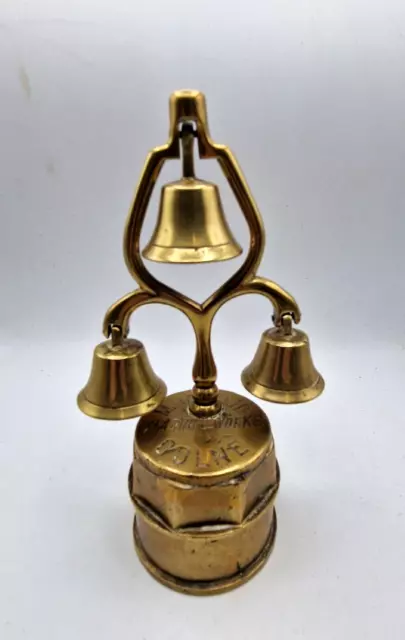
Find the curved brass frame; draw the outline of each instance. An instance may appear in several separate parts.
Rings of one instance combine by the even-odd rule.
[[[279,326],[283,315],[290,314],[297,324],[302,316],[294,298],[277,284],[256,275],[263,254],[265,239],[264,229],[260,213],[236,159],[228,147],[213,142],[209,135],[205,97],[201,92],[191,90],[174,92],[170,98],[170,126],[168,143],[152,150],[147,157],[127,220],[124,237],[124,254],[127,267],[140,288],[122,297],[109,308],[104,318],[103,333],[108,338],[114,325],[120,327],[124,336],[128,334],[130,316],[136,309],[145,304],[158,303],[166,304],[182,311],[190,320],[196,336],[196,354],[193,369],[194,386],[192,411],[198,415],[208,415],[218,410],[216,381],[217,371],[211,347],[211,330],[214,316],[223,304],[233,298],[247,293],[258,293],[268,298],[274,307],[273,320],[275,325]],[[180,158],[180,125],[185,122],[193,122],[196,128],[200,158],[205,159],[217,159],[239,204],[248,225],[250,236],[249,250],[244,261],[237,271],[206,300],[200,304],[157,280],[149,271],[145,265],[140,252],[140,237],[149,201],[165,160]]]

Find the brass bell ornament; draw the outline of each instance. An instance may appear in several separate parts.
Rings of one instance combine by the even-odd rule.
[[[166,384],[156,376],[151,367],[143,344],[136,340],[122,339],[119,327],[113,327],[111,341],[102,342],[95,348],[93,358],[93,365],[88,383],[78,396],[78,405],[83,412],[91,417],[112,420],[119,420],[140,416],[153,410],[159,405],[166,395]]]
[[[170,263],[196,263],[226,260],[240,255],[243,251],[234,238],[225,218],[217,185],[196,178],[194,172],[193,150],[194,130],[192,126],[186,124],[182,127],[183,175],[180,180],[164,186],[162,190],[158,219],[151,239],[142,253],[146,259]]]
[[[125,264],[139,287],[111,305],[104,319],[103,330],[106,340],[95,348],[89,380],[78,396],[78,406],[87,416],[110,420],[140,417],[135,432],[132,463],[128,478],[128,490],[135,509],[133,534],[136,552],[146,569],[160,582],[180,592],[199,595],[222,593],[243,584],[264,565],[274,546],[277,527],[275,504],[280,478],[270,423],[264,411],[251,400],[233,392],[218,389],[216,383],[217,371],[211,347],[211,330],[214,317],[223,304],[237,296],[256,293],[266,297],[272,305],[273,327],[264,332],[253,360],[242,372],[242,382],[248,391],[262,400],[287,404],[305,402],[316,398],[324,389],[324,381],[313,364],[307,335],[294,326],[300,322],[300,311],[295,299],[276,283],[256,275],[264,250],[264,230],[260,213],[234,156],[227,146],[213,142],[210,136],[204,95],[198,91],[184,90],[171,94],[169,140],[149,153],[127,220],[124,237]],[[200,158],[217,160],[227,179],[249,228],[250,241],[244,262],[229,279],[202,304],[194,301],[157,280],[146,267],[143,258],[168,263],[200,263],[225,260],[238,256],[242,251],[226,219],[217,186],[195,177],[193,159],[196,145]],[[169,305],[183,312],[191,322],[196,338],[196,353],[192,372],[194,388],[166,396],[166,385],[153,371],[142,343],[128,336],[130,316],[141,306],[156,303]],[[152,192],[164,162],[182,157],[182,173],[179,180],[163,187],[156,225],[150,240],[141,252],[140,236]]]
[[[263,333],[259,346],[252,362],[242,373],[242,382],[247,390],[257,397],[267,401],[286,404],[300,403],[312,400],[322,393],[324,386],[324,380],[314,367],[310,351],[308,337],[304,332],[292,328],[292,319],[290,315],[284,315],[281,326],[270,329]]]

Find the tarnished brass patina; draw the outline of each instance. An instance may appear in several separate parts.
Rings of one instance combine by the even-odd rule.
[[[272,547],[275,538],[276,524],[273,504],[279,486],[279,477],[272,436],[267,416],[255,403],[234,393],[219,391],[221,411],[211,418],[197,418],[188,411],[189,394],[182,392],[169,396],[159,408],[141,419],[136,430],[134,446],[134,460],[129,479],[130,493],[137,510],[134,526],[135,543],[141,559],[155,576],[167,585],[182,591],[202,594],[225,591],[243,582],[261,567]]]
[[[300,321],[300,311],[295,299],[277,284],[256,275],[264,250],[264,231],[261,216],[235,158],[228,147],[213,142],[208,131],[205,97],[199,91],[176,91],[170,98],[170,126],[168,143],[149,152],[127,221],[124,239],[124,254],[127,266],[139,287],[114,303],[106,313],[103,329],[107,341],[96,347],[89,381],[78,397],[79,408],[89,416],[107,419],[123,419],[142,415],[135,432],[133,460],[129,475],[129,492],[135,506],[134,539],[139,558],[152,575],[168,586],[185,593],[214,594],[231,589],[243,583],[263,566],[273,547],[277,527],[274,503],[280,480],[270,423],[263,410],[250,400],[229,391],[218,390],[216,383],[217,371],[211,347],[211,328],[214,317],[223,304],[236,296],[257,293],[266,297],[272,305],[273,328],[265,331],[252,362],[241,374],[245,388],[261,399],[289,404],[311,400],[322,392],[325,383],[312,362],[307,335],[292,326]],[[224,260],[240,255],[241,249],[226,221],[217,186],[198,179],[194,175],[193,144],[196,139],[200,158],[218,160],[248,225],[250,242],[245,260],[227,281],[203,303],[198,303],[157,280],[146,267],[142,257],[163,262],[192,263]],[[128,338],[130,316],[140,306],[156,303],[170,305],[184,313],[192,324],[196,338],[196,354],[193,369],[194,389],[166,396],[166,386],[152,370],[142,343]],[[157,223],[151,239],[141,255],[140,237],[149,201],[164,162],[182,156],[182,178],[163,187]]]

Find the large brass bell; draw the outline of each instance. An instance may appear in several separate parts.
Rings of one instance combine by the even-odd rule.
[[[267,401],[286,404],[307,402],[321,394],[324,388],[324,380],[315,368],[311,356],[308,336],[300,330],[292,329],[290,316],[283,319],[283,325],[268,330],[263,333],[258,349],[251,363],[242,373],[242,382],[247,390],[257,397]]]
[[[166,386],[162,380],[156,376],[150,364],[143,344],[137,340],[129,339],[115,340],[113,335],[113,340],[103,342],[95,348],[91,373],[87,385],[83,388],[78,397],[78,405],[83,412],[91,417],[112,420],[120,420],[140,416],[155,409],[162,401],[166,394]]]
[[[153,261],[172,263],[194,263],[220,261],[236,257],[241,254],[242,250],[232,233],[225,218],[218,189],[215,184],[197,179],[194,175],[193,158],[192,154],[193,134],[188,131],[189,139],[183,141],[183,177],[178,181],[166,185],[162,188],[158,219],[151,239],[142,253],[144,257]]]
[[[225,218],[217,186],[211,183],[193,178],[183,178],[178,181],[164,186],[162,190],[158,220],[151,239],[143,252],[143,256],[153,261],[175,263],[193,263],[219,261],[226,260],[240,255],[242,249],[234,238]]]

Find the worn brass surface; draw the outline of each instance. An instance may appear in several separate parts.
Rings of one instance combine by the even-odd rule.
[[[273,439],[267,415],[253,401],[232,392],[220,391],[219,396],[223,410],[213,419],[197,418],[189,413],[188,407],[189,391],[169,395],[156,410],[142,418],[137,427],[134,440],[134,462],[130,494],[152,504],[164,519],[173,527],[189,525],[193,523],[213,521],[231,523],[239,523],[244,519],[259,495],[277,482],[277,473]],[[188,490],[191,483],[194,491]]]
[[[200,485],[197,478],[193,479],[192,492],[187,482],[177,481],[149,470],[137,459],[131,468],[129,489],[132,497],[153,505],[165,521],[174,528],[211,521],[233,524],[241,523],[257,500],[257,496],[264,492],[269,486],[277,483],[278,473],[276,459],[271,448],[256,468],[249,473],[239,477],[237,483],[233,477],[229,480],[209,485]],[[219,455],[216,449],[213,456]]]
[[[134,520],[134,537],[135,547],[139,558],[145,567],[153,577],[166,586],[179,592],[191,595],[214,595],[223,593],[234,589],[242,585],[255,575],[265,564],[273,548],[276,536],[277,528],[277,522],[276,511],[273,509],[273,517],[268,537],[260,553],[253,559],[251,563],[242,568],[241,566],[236,573],[228,577],[223,577],[216,580],[199,581],[193,580],[185,580],[178,578],[163,570],[154,563],[150,559],[143,548],[136,525],[136,517]]]
[[[96,348],[89,382],[79,395],[78,402],[82,411],[94,417],[121,419],[144,414],[136,430],[133,461],[128,487],[136,509],[134,535],[137,551],[146,568],[159,580],[175,589],[189,593],[215,593],[235,587],[247,580],[262,566],[272,549],[277,526],[273,504],[279,484],[279,475],[269,423],[263,411],[250,401],[216,388],[217,370],[211,346],[211,327],[217,312],[229,300],[245,294],[260,294],[270,301],[273,328],[265,332],[253,361],[243,372],[242,379],[247,389],[262,399],[286,403],[308,401],[322,392],[324,381],[313,366],[306,335],[293,327],[301,320],[300,308],[294,298],[276,283],[257,275],[264,249],[264,229],[259,211],[237,161],[229,148],[212,140],[209,132],[204,94],[193,90],[183,90],[171,94],[169,108],[170,121],[168,142],[152,150],[147,157],[127,220],[124,235],[124,255],[127,267],[138,286],[111,305],[104,318],[103,331],[107,341]],[[195,178],[193,161],[194,145],[202,160],[217,159],[248,226],[249,244],[243,261],[232,276],[203,302],[193,300],[155,278],[146,266],[143,257],[166,262],[202,262],[227,259],[240,254],[240,249],[225,218],[217,187]],[[196,349],[192,374],[194,385],[191,391],[165,397],[166,387],[151,369],[142,344],[128,339],[130,317],[137,309],[146,304],[163,304],[171,306],[185,314],[194,329]],[[163,187],[158,219],[151,240],[141,254],[140,239],[149,202],[165,161],[181,158],[183,175],[179,181]]]
[[[242,371],[242,381],[245,387],[249,392],[263,400],[288,404],[306,402],[316,398],[324,390],[324,380],[315,368],[313,364],[309,347],[309,340],[305,333],[290,326],[283,326],[264,331],[259,346],[251,364]]]
[[[273,505],[279,484],[279,475],[268,417],[255,403],[235,393],[220,390],[219,399],[223,410],[212,419],[191,417],[188,407],[189,392],[178,393],[167,397],[160,407],[140,420],[136,431],[134,443],[134,461],[129,474],[129,492],[136,507],[135,542],[141,561],[163,582],[190,592],[216,592],[236,586],[264,563],[265,547],[269,553],[274,534]]]
[[[219,391],[221,411],[211,418],[200,419],[191,414],[188,407],[191,393],[182,392],[171,395],[154,411],[145,416],[138,424],[135,435],[134,454],[145,466],[155,472],[177,480],[193,478],[193,482],[203,485],[210,485],[226,479],[240,472],[242,461],[244,470],[252,469],[261,461],[273,445],[268,418],[264,412],[251,400],[229,391]]]

